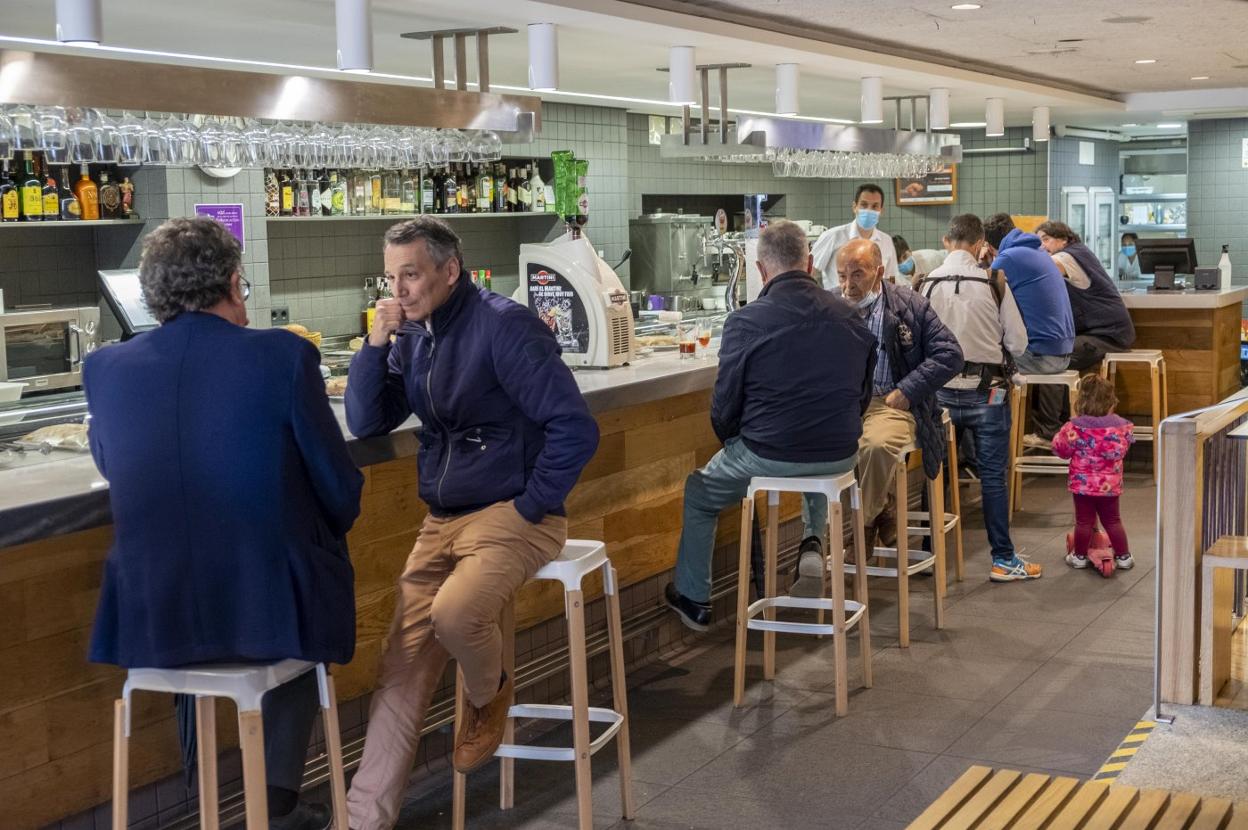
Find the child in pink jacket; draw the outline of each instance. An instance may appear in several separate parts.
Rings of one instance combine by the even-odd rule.
[[[1117,400],[1112,382],[1095,375],[1086,375],[1080,381],[1074,409],[1077,414],[1059,429],[1052,442],[1053,452],[1059,457],[1070,460],[1068,488],[1073,495],[1076,520],[1074,536],[1074,551],[1067,556],[1067,563],[1074,568],[1088,568],[1088,548],[1098,518],[1112,545],[1116,568],[1126,570],[1134,565],[1119,512],[1119,496],[1122,492],[1124,456],[1133,440],[1132,423],[1114,413]]]

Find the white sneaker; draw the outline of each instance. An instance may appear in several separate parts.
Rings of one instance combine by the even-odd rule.
[[[1115,555],[1114,559],[1115,563],[1115,567],[1119,570],[1129,570],[1133,568],[1135,564],[1133,557],[1129,552],[1126,556],[1119,557]]]
[[[1045,439],[1037,434],[1031,433],[1027,433],[1023,439],[1024,448],[1039,449],[1047,451],[1052,451],[1052,444],[1050,440]]]
[[[1089,567],[1089,560],[1086,556],[1082,557],[1072,552],[1067,554],[1065,558],[1066,563],[1072,568],[1077,569],[1085,569]]]

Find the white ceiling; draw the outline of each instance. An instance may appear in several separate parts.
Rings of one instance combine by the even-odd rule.
[[[1245,0],[1200,0],[1200,27],[1185,26],[1192,13],[1171,0],[1048,0],[1043,19],[1018,11],[1040,7],[1020,0],[981,0],[984,10],[958,14],[947,9],[952,0],[869,0],[870,15],[831,15],[832,0],[714,0],[720,8],[768,15],[763,26],[728,22],[709,0],[547,0],[373,0],[376,65],[378,72],[429,76],[430,45],[397,37],[408,30],[507,24],[522,33],[490,39],[493,84],[524,87],[527,73],[526,23],[542,21],[560,24],[561,90],[652,100],[622,104],[643,111],[665,112],[666,76],[655,69],[666,64],[670,44],[696,45],[699,62],[749,62],[754,67],[731,73],[730,105],[767,112],[774,108],[773,64],[788,61],[802,64],[802,110],[804,115],[857,119],[860,76],[882,75],[887,95],[921,93],[935,85],[952,89],[954,121],[982,121],[984,97],[1005,96],[1009,124],[1028,124],[1032,106],[1050,105],[1056,122],[1098,126],[1153,119],[1154,113],[1125,113],[1119,92],[1248,84],[1248,70],[1231,68],[1248,58],[1248,8]],[[334,65],[334,0],[103,0],[105,41],[108,45],[328,67]],[[50,0],[4,0],[1,35],[42,38],[55,36]],[[872,39],[912,43],[952,54],[974,54],[981,64],[1002,64],[1001,72],[915,52],[843,39],[846,31]],[[1058,58],[1024,53],[1076,35],[1086,39],[1077,52]],[[1098,21],[1116,14],[1152,16],[1149,24],[1105,24]],[[1142,56],[1157,57],[1159,64],[1139,68],[1130,61]],[[1192,74],[1211,74],[1208,84],[1185,81]],[[713,15],[712,19],[674,13],[675,9]],[[1081,78],[1081,90],[1061,78]],[[821,30],[833,21],[841,33]]]

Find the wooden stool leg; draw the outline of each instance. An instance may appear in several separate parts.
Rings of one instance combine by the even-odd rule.
[[[126,828],[128,823],[128,765],[129,757],[127,728],[127,702],[123,697],[114,702],[113,767],[112,826],[116,828]]]
[[[905,463],[897,463],[895,475],[895,489],[897,536],[896,547],[897,563],[899,638],[899,647],[908,648],[910,644],[909,625],[909,567],[908,544],[908,500],[907,471]]]
[[[938,471],[936,480],[929,482],[929,498],[930,516],[940,516],[938,524],[934,519],[931,525],[932,535],[932,546],[935,559],[934,588],[935,624],[937,629],[944,629],[944,612],[943,603],[947,588],[946,540],[944,530],[944,488],[943,467]]]
[[[331,799],[335,827],[348,827],[347,794],[342,747],[342,739],[334,679],[329,673],[326,666],[326,694],[328,706],[323,709],[322,715],[325,734],[327,759],[330,773]]]
[[[829,555],[832,548],[832,537],[834,533],[840,535],[836,544],[841,544],[843,539],[843,532],[840,523],[831,523],[832,514],[830,500],[828,500],[828,522],[826,533],[826,540],[823,548]],[[825,599],[828,595],[830,559],[825,558],[823,566],[820,570],[820,588],[819,597]],[[816,614],[816,625],[823,625],[825,620],[824,608],[818,608]],[[816,639],[823,639],[824,634],[816,635]],[[799,568],[800,566],[800,551],[799,553]]]
[[[741,522],[739,548],[739,567],[737,597],[736,632],[736,641],[734,665],[734,684],[733,699],[735,707],[740,707],[744,700],[744,684],[748,630],[748,602],[750,578],[752,524],[755,510],[753,499],[746,497],[741,504]]]
[[[838,718],[848,714],[848,687],[847,632],[845,628],[845,594],[843,557],[842,508],[840,501],[829,500],[828,511],[828,530],[829,542],[828,553],[831,570],[832,594],[832,618],[835,631],[833,638],[835,669],[835,708]]]
[[[618,576],[614,568],[609,565],[607,576],[610,581],[610,589],[606,594],[613,697],[613,708],[622,718],[621,728],[615,737],[617,750],[621,792],[622,817],[627,820],[634,819],[635,807],[632,783],[628,708]]]
[[[217,747],[216,742],[216,717],[215,701],[213,697],[196,696],[197,755],[200,823],[201,830],[217,830],[219,823]]]
[[[566,607],[568,628],[571,692],[573,715],[573,743],[575,755],[575,773],[579,823],[580,830],[593,830],[592,787],[588,701],[587,660],[583,592],[578,590],[567,592]]]
[[[258,710],[252,711],[239,711],[238,716],[242,757],[246,820],[246,830],[267,830],[269,824],[267,798],[263,724],[262,713]]]
[[[515,674],[515,649],[514,604],[510,602],[504,606],[500,622],[500,630],[502,638],[502,655],[503,669],[514,682]],[[500,758],[500,809],[507,810],[514,806],[514,790],[515,758]],[[502,744],[515,744],[514,720],[509,716],[505,724]],[[509,702],[509,706],[514,704],[514,692],[513,699]]]
[[[778,545],[779,492],[768,492],[766,504],[767,518],[767,530],[765,544],[765,572],[764,579],[765,589],[764,593],[767,598],[775,598],[776,592]],[[776,636],[774,631],[764,631],[764,677],[768,680],[774,680],[775,672],[775,650]],[[775,620],[775,609],[769,609],[764,613],[767,620]]]
[[[964,581],[964,558],[960,495],[960,482],[958,472],[958,463],[956,433],[955,426],[950,422],[948,432],[948,446],[950,478],[950,513],[957,517],[954,540],[955,550],[955,581],[960,582]],[[944,520],[942,516],[941,525],[943,535]]]
[[[1019,507],[1019,498],[1021,486],[1021,474],[1017,472],[1017,465],[1022,454],[1023,404],[1025,397],[1024,388],[1012,387],[1010,397],[1011,417],[1010,446],[1008,464],[1008,495],[1010,520]]]
[[[1158,366],[1154,363],[1150,365],[1150,375],[1152,399],[1153,442],[1154,468],[1153,473],[1154,481],[1157,482],[1159,477],[1160,443],[1158,439],[1159,427],[1161,419],[1161,401],[1160,374]]]
[[[854,599],[864,606],[858,625],[860,634],[863,665],[863,686],[869,689],[873,683],[871,660],[871,644],[869,614],[867,573],[866,569],[867,555],[865,547],[865,530],[860,495],[855,483],[851,492],[851,508],[853,515],[853,529],[856,570],[854,582]]]
[[[466,823],[466,788],[467,776],[455,770],[453,774],[453,791],[452,824],[453,830],[464,830]],[[455,698],[455,726],[454,733],[457,739],[460,728],[464,727],[464,720],[467,703],[465,687],[461,670],[457,668],[456,675]]]

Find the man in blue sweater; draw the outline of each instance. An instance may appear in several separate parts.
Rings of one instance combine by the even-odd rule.
[[[365,749],[348,798],[352,830],[387,830],[395,824],[429,703],[452,655],[463,674],[468,704],[457,730],[453,763],[464,773],[491,759],[502,738],[514,680],[503,673],[499,621],[503,608],[533,573],[559,555],[568,534],[564,500],[597,447],[598,429],[548,327],[526,308],[473,284],[464,268],[461,242],[447,224],[429,215],[394,225],[384,236],[385,274],[396,299],[379,301],[372,331],[350,368],[346,400],[348,428],[359,438],[384,435],[415,414],[420,418],[419,493],[430,509],[399,581],[398,604],[372,701]]]
[[[701,632],[710,624],[711,564],[718,513],[745,497],[751,476],[835,475],[855,468],[863,415],[870,400],[877,342],[851,305],[824,290],[811,275],[812,259],[805,233],[794,222],[782,221],[770,224],[759,237],[758,264],[764,286],[759,298],[728,317],[723,333],[711,413],[712,427],[725,446],[701,469],[689,474],[685,486],[683,523],[674,582],[666,586],[665,599],[687,627]],[[821,496],[806,498],[803,505],[804,537],[819,542],[827,526],[826,500]],[[800,575],[819,587],[822,556],[815,555]]]

